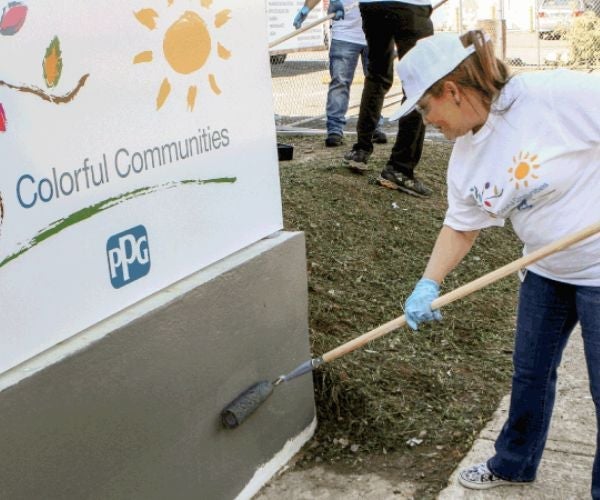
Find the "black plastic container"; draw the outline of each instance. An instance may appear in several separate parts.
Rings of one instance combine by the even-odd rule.
[[[281,161],[288,161],[293,159],[293,151],[294,149],[292,145],[277,143],[278,155],[278,160]]]

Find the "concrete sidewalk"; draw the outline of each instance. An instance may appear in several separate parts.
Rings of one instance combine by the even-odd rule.
[[[494,453],[494,441],[506,419],[509,403],[509,395],[504,398],[492,419],[480,434],[473,447],[449,479],[449,486],[440,493],[438,500],[476,499],[571,500],[578,500],[590,498],[592,464],[594,459],[596,430],[594,405],[589,391],[587,373],[580,330],[578,327],[571,337],[565,351],[559,372],[557,395],[549,436],[544,452],[536,481],[528,486],[504,486],[485,491],[466,490],[457,483],[457,474],[460,469],[484,461]]]
[[[558,392],[549,435],[537,479],[534,483],[526,486],[504,486],[485,491],[468,490],[459,485],[456,478],[458,470],[473,464],[483,462],[493,454],[493,444],[506,418],[510,396],[505,396],[490,422],[479,435],[473,447],[449,479],[448,486],[438,495],[438,500],[516,499],[527,500],[578,500],[590,498],[591,472],[595,449],[596,428],[594,407],[588,388],[588,379],[580,330],[576,329],[569,341],[559,371]],[[277,476],[256,496],[255,500],[363,500],[415,500],[416,485],[387,479],[375,474],[353,474],[349,476],[318,466],[306,471],[292,469]]]

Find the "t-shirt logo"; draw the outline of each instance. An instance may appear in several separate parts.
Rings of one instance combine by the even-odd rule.
[[[512,165],[505,171],[510,175],[498,180],[499,184],[488,181],[478,185],[473,185],[470,189],[470,193],[477,206],[493,218],[506,218],[514,209],[519,212],[532,209],[540,198],[552,194],[553,191],[548,191],[549,186],[548,182],[537,182],[540,178],[540,168],[539,155],[521,151],[516,155],[512,157]]]
[[[471,187],[470,191],[477,205],[493,217],[496,215],[489,210],[493,207],[494,201],[502,197],[504,190],[495,185],[493,185],[487,181],[481,189],[476,186]]]
[[[538,158],[538,155],[527,153],[521,151],[518,155],[513,157],[513,165],[508,169],[508,173],[512,175],[509,182],[514,182],[515,189],[520,189],[522,185],[525,188],[529,187],[529,179],[538,179],[539,177],[535,175],[534,171],[540,168],[539,164],[535,163]]]

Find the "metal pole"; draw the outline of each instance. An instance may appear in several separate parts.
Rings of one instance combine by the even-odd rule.
[[[536,19],[535,23],[536,29],[537,54],[537,63],[539,69],[541,66],[541,48],[539,32],[539,20],[536,15],[535,19]],[[541,0],[534,0],[534,3],[536,7],[536,14],[539,9],[539,5],[541,2]]]
[[[500,32],[498,39],[500,40],[500,52],[501,56],[500,58],[504,61],[506,58],[506,48],[507,44],[506,39],[506,31],[505,8],[505,4],[504,0],[499,0],[499,24],[498,28]]]

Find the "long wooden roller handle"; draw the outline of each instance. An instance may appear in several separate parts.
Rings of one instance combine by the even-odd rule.
[[[522,257],[506,265],[443,295],[432,302],[432,309],[438,309],[464,297],[528,266],[539,260],[564,249],[580,241],[600,232],[600,221],[587,227],[580,231],[565,237],[553,243],[547,245],[528,255]],[[323,354],[322,358],[324,362],[329,362],[357,349],[365,344],[397,329],[406,324],[406,317],[402,315],[362,335]]]
[[[335,17],[335,13],[331,13],[326,16],[322,17],[299,28],[294,31],[282,36],[279,38],[269,43],[269,49],[270,49],[306,31],[307,31],[320,24]],[[355,2],[345,8],[345,13],[358,6],[358,2]]]
[[[281,37],[269,43],[269,49],[270,49],[300,34],[311,29],[316,26],[328,20],[332,19],[336,15],[332,13],[305,25],[300,28]],[[441,0],[441,1],[432,7],[433,11],[439,7],[447,2],[449,0]],[[354,8],[358,5],[358,2],[355,2],[344,9],[347,12]]]

